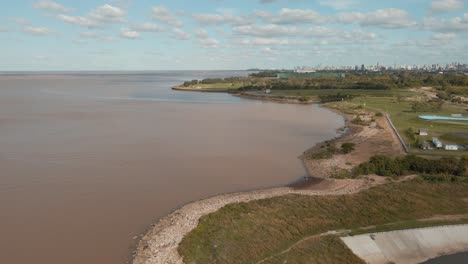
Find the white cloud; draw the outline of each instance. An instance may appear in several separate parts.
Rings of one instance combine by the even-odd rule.
[[[87,31],[80,33],[80,39],[77,41],[86,42],[84,39],[91,39],[103,41],[113,41],[115,40],[114,37],[107,35],[101,32]]]
[[[0,26],[0,32],[5,32],[9,30],[8,28],[4,26]]]
[[[242,39],[236,40],[236,43],[244,45],[261,46],[265,46],[265,45],[269,46],[274,45],[288,45],[292,43],[289,40],[285,39],[265,38],[253,38],[251,39]]]
[[[124,18],[125,14],[124,10],[118,7],[107,4],[101,6],[90,12],[89,17],[97,21],[111,23],[121,23],[126,22],[126,19]]]
[[[120,37],[122,38],[131,39],[136,39],[140,38],[140,34],[136,31],[125,28],[122,28],[120,33]]]
[[[297,33],[297,28],[293,27],[282,26],[274,24],[268,24],[266,25],[251,25],[234,27],[233,32],[237,34],[261,37],[266,37],[285,36]]]
[[[328,19],[317,12],[313,10],[305,9],[296,9],[282,8],[277,16],[268,12],[262,11],[257,11],[256,14],[258,17],[270,23],[279,24],[317,24],[325,22]]]
[[[452,40],[458,37],[457,36],[455,33],[436,33],[438,34],[434,34],[432,37],[433,40]]]
[[[145,32],[162,32],[166,30],[165,28],[159,25],[151,23],[144,23],[142,24],[135,24],[131,26],[131,29],[136,31]]]
[[[66,13],[72,11],[72,9],[64,7],[64,6],[55,2],[48,0],[43,0],[45,1],[40,1],[33,4],[34,8],[41,9],[43,9],[53,11]]]
[[[198,42],[204,47],[217,48],[219,45],[220,44],[218,40],[211,38],[206,38],[202,39],[198,39],[200,40]]]
[[[320,0],[319,3],[320,5],[327,6],[331,7],[337,10],[340,10],[347,9],[357,4],[358,2],[358,0]]]
[[[79,16],[73,16],[61,14],[57,16],[58,19],[66,23],[91,28],[98,27],[99,25],[99,23],[98,22],[87,17]]]
[[[459,10],[463,10],[464,6],[463,2],[459,0],[435,0],[437,1],[432,1],[430,10],[430,13],[437,13],[450,12],[454,12]]]
[[[404,10],[393,8],[388,8],[386,9],[381,9],[371,12],[365,13],[357,12],[339,13],[336,17],[336,21],[341,23],[350,24],[358,24],[362,26],[372,26],[384,28],[405,28],[417,25],[409,16],[409,14]]]
[[[209,35],[207,31],[203,29],[199,29],[195,31],[195,36],[200,39],[205,39],[209,37]]]
[[[261,50],[262,53],[268,55],[272,55],[276,53],[269,47],[266,47]]]
[[[230,14],[227,13],[223,14],[197,14],[193,15],[193,17],[199,24],[206,25],[220,25],[224,24],[239,25],[244,25],[251,24],[254,22],[253,18],[246,16],[237,16]]]
[[[151,8],[153,9],[151,14],[152,18],[166,24],[174,26],[182,26],[183,22],[181,20],[174,16],[170,10],[163,6],[155,6]]]
[[[177,29],[173,29],[172,32],[171,37],[180,40],[187,40],[191,38],[190,34],[189,34],[184,31],[180,29],[176,28]]]
[[[91,28],[100,27],[104,24],[109,23],[122,23],[126,22],[125,15],[126,14],[124,10],[118,7],[107,4],[100,6],[90,12],[85,16],[76,16],[61,14],[57,16],[58,19],[66,23]]]
[[[463,17],[455,17],[447,19],[427,18],[426,17],[423,21],[423,27],[428,30],[443,32],[449,32],[468,31],[468,13],[465,13]]]
[[[44,27],[39,27],[28,26],[24,27],[22,31],[25,33],[34,35],[41,36],[50,35],[54,33],[53,31],[48,28]]]

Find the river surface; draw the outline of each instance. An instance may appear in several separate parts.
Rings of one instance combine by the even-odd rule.
[[[81,73],[0,73],[0,263],[17,264],[126,264],[136,241],[135,236],[142,234],[151,224],[178,207],[191,201],[219,194],[287,184],[306,174],[298,157],[302,152],[316,143],[336,136],[336,129],[345,123],[339,115],[314,105],[290,105],[241,99],[227,94],[175,92],[170,87],[183,81],[208,77],[244,76],[247,72],[87,72]]]

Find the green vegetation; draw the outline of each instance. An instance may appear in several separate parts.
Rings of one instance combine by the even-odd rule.
[[[436,184],[417,179],[409,182],[391,183],[373,188],[357,194],[342,196],[309,196],[291,195],[243,203],[227,205],[218,211],[201,218],[198,226],[184,238],[179,247],[179,251],[186,263],[254,263],[266,259],[265,263],[311,263],[310,259],[319,257],[326,263],[341,263],[345,256],[349,256],[349,252],[338,243],[335,236],[320,237],[316,236],[331,230],[349,229],[354,230],[364,227],[415,220],[440,215],[468,214],[468,184],[442,182]],[[350,263],[360,263],[351,258]],[[404,223],[397,228],[404,228]],[[333,245],[324,249],[327,244]]]
[[[354,151],[355,147],[355,143],[350,142],[346,142],[341,145],[341,152],[345,154],[352,153],[350,152]]]
[[[468,224],[468,218],[462,217],[458,219],[454,216],[455,220],[414,220],[404,221],[393,223],[380,225],[376,225],[369,228],[360,228],[352,230],[349,235],[353,236],[361,234],[392,231],[395,230],[401,230],[417,228],[431,227],[447,225]]]
[[[402,157],[397,157],[393,158],[387,156],[378,155],[371,157],[369,161],[361,164],[354,169],[354,176],[374,174],[382,176],[399,176],[414,173],[421,173],[433,175],[442,175],[440,174],[459,176],[466,176],[468,161],[468,156],[459,159],[452,157],[445,157],[438,159],[431,159],[431,160],[420,157],[409,155]]]

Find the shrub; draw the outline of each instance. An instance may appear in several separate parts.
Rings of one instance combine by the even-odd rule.
[[[355,148],[355,144],[350,142],[346,142],[341,145],[341,152],[345,154],[351,153]]]

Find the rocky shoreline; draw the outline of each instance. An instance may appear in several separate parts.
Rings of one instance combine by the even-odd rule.
[[[133,264],[183,264],[183,258],[178,253],[178,246],[186,234],[187,234],[197,226],[199,219],[203,216],[216,211],[228,204],[235,203],[246,202],[291,194],[304,195],[345,195],[355,193],[386,182],[380,177],[370,177],[370,178],[355,180],[348,179],[338,180],[326,180],[305,189],[297,189],[289,187],[285,187],[253,191],[240,193],[221,195],[188,204],[168,215],[152,226],[139,242],[133,258]]]

